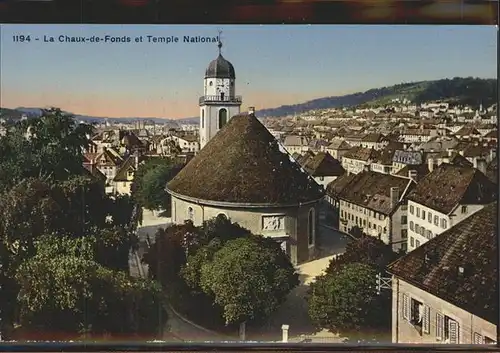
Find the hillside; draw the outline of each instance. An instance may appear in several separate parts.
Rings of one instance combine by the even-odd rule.
[[[197,117],[178,119],[170,119],[151,117],[152,118],[136,117],[123,117],[111,118],[91,116],[76,114],[69,112],[65,112],[68,114],[73,115],[76,119],[90,123],[99,122],[104,122],[107,118],[115,122],[124,123],[130,123],[139,120],[145,120],[159,124],[171,123],[178,124],[186,124],[197,123],[199,118]],[[22,107],[18,107],[14,109],[4,108],[0,108],[0,117],[7,118],[5,119],[19,120],[23,114],[27,114],[28,118],[33,117],[40,116],[42,111],[40,108]]]
[[[404,83],[386,87],[371,89],[365,92],[360,92],[342,96],[325,97],[294,105],[285,105],[275,108],[259,110],[259,116],[266,117],[277,117],[302,113],[310,110],[347,107],[356,106],[378,106],[386,104],[395,98],[405,98],[417,103],[439,100],[446,101],[456,104],[465,104],[477,107],[482,103],[485,108],[497,102],[497,79],[481,79],[469,77],[470,78],[458,78],[416,82],[410,83]]]
[[[307,112],[311,110],[359,106],[382,106],[397,98],[406,98],[413,102],[418,103],[440,100],[459,105],[469,105],[475,108],[482,104],[486,108],[497,102],[497,79],[458,78],[397,84],[392,86],[372,89],[365,92],[360,92],[342,96],[323,97],[306,102],[293,105],[284,105],[276,108],[264,109],[258,111],[259,117],[279,117]],[[130,122],[138,120],[148,120],[158,123],[197,124],[199,117],[178,119],[124,117],[122,118],[109,118],[118,122]],[[15,120],[19,119],[24,112],[29,116],[35,116],[40,114],[40,108],[35,108],[20,107],[15,109],[0,108],[0,117],[11,117]],[[91,122],[102,122],[106,117],[97,117],[74,114],[76,119]]]

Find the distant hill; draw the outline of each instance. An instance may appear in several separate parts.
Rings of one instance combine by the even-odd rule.
[[[72,115],[78,120],[90,123],[97,122],[103,122],[107,119],[114,122],[129,123],[140,120],[152,121],[158,124],[164,124],[168,123],[177,124],[188,124],[197,123],[199,118],[197,117],[178,119],[168,119],[152,117],[124,117],[112,118],[91,116],[76,114],[69,112],[65,112]],[[29,117],[33,117],[40,116],[42,112],[42,108],[24,107],[19,107],[14,109],[4,108],[0,108],[0,117],[9,118],[15,120],[21,119],[22,115],[25,114]]]
[[[311,110],[359,106],[382,106],[397,98],[406,98],[415,103],[419,103],[439,100],[461,105],[469,105],[477,108],[481,103],[486,108],[498,102],[497,79],[461,78],[457,78],[398,84],[386,87],[371,89],[365,92],[360,92],[342,96],[324,97],[293,105],[285,105],[275,108],[258,110],[258,117],[279,117],[307,112]],[[146,120],[153,121],[159,124],[196,124],[200,121],[198,117],[177,119],[123,117],[121,118],[108,118],[112,121],[123,122],[131,122],[139,120]],[[40,108],[21,107],[14,109],[0,108],[0,116],[7,116],[12,115],[14,120],[19,119],[23,113],[29,116],[38,116],[41,112]],[[73,114],[76,119],[88,122],[102,122],[107,118]]]
[[[389,103],[391,99],[400,98],[405,98],[417,103],[439,100],[446,101],[456,104],[465,104],[477,107],[481,104],[486,107],[490,106],[497,101],[497,79],[461,78],[457,77],[452,79],[447,79],[398,84],[386,87],[371,89],[365,92],[360,92],[342,96],[336,96],[320,98],[294,105],[285,105],[275,108],[259,110],[258,115],[262,117],[278,117],[303,113],[311,110],[360,106],[380,106]]]

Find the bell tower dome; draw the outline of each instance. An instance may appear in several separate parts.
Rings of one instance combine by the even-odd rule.
[[[241,96],[236,96],[235,83],[236,76],[234,66],[222,56],[222,49],[221,32],[219,32],[218,41],[218,57],[214,60],[210,62],[205,72],[204,81],[204,95],[199,99],[200,113],[200,148],[203,148],[208,142],[228,121],[232,117],[239,114],[242,102]]]

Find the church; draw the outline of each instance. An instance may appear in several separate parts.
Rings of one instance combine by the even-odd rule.
[[[324,195],[323,189],[288,153],[255,116],[253,108],[247,113],[240,113],[242,98],[235,95],[235,71],[233,65],[222,56],[219,42],[219,56],[210,63],[205,73],[204,84],[204,95],[200,99],[200,142],[201,150],[167,185],[166,189],[171,196],[172,222],[179,225],[190,219],[197,226],[210,219],[222,214],[253,233],[272,238],[279,242],[294,264],[299,264],[314,259],[316,252],[316,242],[318,223],[319,204]]]

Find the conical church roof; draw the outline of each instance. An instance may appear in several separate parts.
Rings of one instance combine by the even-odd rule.
[[[175,178],[168,183],[167,189],[181,195],[204,200],[237,203],[266,204],[281,205],[296,204],[319,199],[323,196],[323,189],[288,155],[264,126],[257,119],[254,114],[241,114],[233,117],[179,173]]]

